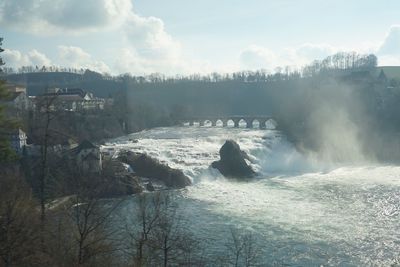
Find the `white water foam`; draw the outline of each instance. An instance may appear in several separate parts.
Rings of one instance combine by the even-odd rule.
[[[289,266],[388,266],[399,256],[400,246],[400,189],[400,167],[392,166],[357,166],[335,167],[305,158],[277,131],[270,130],[232,129],[197,127],[174,127],[172,128],[159,128],[130,135],[106,144],[102,149],[128,149],[139,152],[144,152],[166,163],[171,167],[181,169],[193,179],[194,185],[177,193],[180,197],[181,211],[190,220],[193,231],[197,236],[211,240],[213,245],[209,248],[215,253],[220,253],[231,226],[253,231],[260,238],[265,263],[285,264]],[[252,165],[259,173],[258,178],[250,182],[233,182],[222,177],[218,171],[209,168],[210,163],[219,158],[218,151],[226,139],[234,139],[250,156]],[[128,141],[136,138],[137,142]]]

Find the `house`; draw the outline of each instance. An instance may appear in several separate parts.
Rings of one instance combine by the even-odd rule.
[[[87,140],[85,140],[79,144],[79,146],[73,149],[74,154],[76,158],[77,164],[80,170],[86,173],[99,173],[102,169],[102,156],[100,152],[100,148],[94,145],[90,142]]]
[[[63,89],[57,88],[50,89],[44,94],[36,98],[36,105],[40,105],[41,102],[46,101],[51,101],[51,110],[79,111],[86,110],[100,110],[104,109],[105,100],[101,98],[94,97],[92,93],[87,92],[79,88],[67,88]]]
[[[29,107],[29,99],[26,94],[27,93],[21,92],[14,92],[8,97],[6,105],[7,105],[14,108],[18,110],[27,110]]]
[[[11,108],[13,108],[17,110],[27,110],[30,106],[29,102],[29,98],[27,95],[26,91],[26,87],[18,85],[10,84],[6,84],[6,88],[9,94],[8,96],[3,103],[7,106]]]
[[[22,92],[26,94],[27,93],[26,90],[26,86],[20,85],[9,83],[8,82],[5,86],[8,92],[13,93],[18,93]]]
[[[24,148],[27,144],[27,136],[25,132],[20,129],[17,129],[9,131],[10,142],[13,149],[18,155],[22,155]]]

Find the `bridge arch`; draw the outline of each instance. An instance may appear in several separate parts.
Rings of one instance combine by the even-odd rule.
[[[224,123],[223,119],[217,119],[215,122],[215,126],[220,127],[227,127],[223,125],[225,124]]]
[[[252,128],[261,128],[261,124],[260,120],[256,118],[257,119],[253,119],[252,122]]]
[[[260,115],[262,116],[234,115],[233,116],[207,117],[197,117],[189,118],[181,123],[185,124],[184,125],[205,127],[203,126],[212,127],[217,127],[215,126],[224,127],[247,128],[274,129],[277,125],[277,123],[272,117]]]
[[[226,119],[225,122],[226,122],[226,126],[223,127],[229,127],[230,128],[235,127],[235,123],[233,119]]]
[[[241,118],[239,119],[238,120],[238,124],[237,128],[247,128],[248,124],[248,120],[247,122],[246,118]]]
[[[211,119],[206,119],[204,120],[203,121],[203,126],[215,126],[213,124],[213,120]]]
[[[278,125],[278,124],[275,119],[271,118],[270,118],[266,121],[265,126],[265,128],[268,129],[276,129]]]

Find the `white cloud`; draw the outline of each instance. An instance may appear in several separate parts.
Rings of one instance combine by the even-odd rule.
[[[69,46],[58,46],[58,57],[56,63],[49,59],[45,54],[41,53],[35,49],[32,50],[27,53],[23,53],[17,50],[4,49],[5,50],[2,56],[6,64],[6,67],[11,67],[17,69],[23,66],[37,66],[40,68],[43,66],[57,66],[71,68],[82,69],[89,69],[103,73],[106,72],[110,72],[110,69],[104,62],[93,59],[91,55],[79,47]]]
[[[266,47],[255,45],[249,45],[246,49],[242,50],[239,56],[240,66],[243,68],[252,70],[259,69],[265,69],[272,70],[278,67],[290,66],[293,67],[300,67],[314,60],[322,59],[340,50],[327,44],[318,44],[306,43],[298,47],[290,48],[286,48],[279,51],[273,51]]]
[[[400,56],[400,25],[392,25],[390,29],[378,51],[379,56],[380,55],[395,55]]]
[[[379,66],[400,66],[400,55],[393,55],[389,56],[385,55],[383,56],[379,56],[378,61]]]
[[[30,61],[27,55],[22,54],[20,51],[16,50],[5,49],[5,50],[2,56],[3,57],[3,61],[6,63],[6,67],[18,68],[18,67],[30,65]]]
[[[176,72],[183,72],[191,67],[183,57],[180,43],[167,33],[163,22],[160,18],[139,16],[134,12],[131,0],[12,0],[2,0],[0,4],[0,25],[10,28],[35,34],[80,34],[90,31],[103,30],[111,28],[121,33],[122,48],[114,50],[117,58],[115,65],[118,71],[137,73],[138,72],[171,72],[172,68]],[[71,47],[59,46],[59,64],[67,67],[95,69],[99,71],[110,71],[103,61],[95,61],[88,53],[77,47]]]
[[[180,73],[197,72],[197,65],[191,64],[189,60],[183,57],[181,44],[170,35],[165,29],[164,23],[161,19],[153,17],[143,17],[131,12],[131,14],[122,28],[125,39],[125,47],[118,52],[116,64],[117,72],[124,73],[128,72],[134,74],[138,74],[160,72],[170,75]]]
[[[293,56],[293,60],[297,62],[301,62],[301,64],[306,64],[314,60],[320,60],[325,58],[330,55],[334,54],[334,53],[339,51],[340,49],[334,47],[328,44],[320,44],[306,43],[298,47],[288,53]]]
[[[384,40],[376,52],[378,56],[379,61],[379,65],[384,66],[399,66],[400,64],[400,25],[392,25],[389,30]]]
[[[135,49],[129,48],[125,48],[120,50],[116,56],[117,59],[115,63],[115,72],[120,74],[121,73],[130,73],[136,75],[141,75],[153,73],[161,73],[167,75],[201,73],[208,72],[204,70],[207,69],[205,63],[201,62],[193,62],[192,60],[184,61],[182,57],[175,60],[162,60],[151,58],[141,56]]]
[[[242,66],[247,69],[253,70],[254,69],[270,69],[276,65],[278,59],[276,54],[267,48],[255,45],[251,45],[245,49],[241,52],[239,57],[241,65]]]
[[[142,17],[132,13],[124,26],[124,32],[130,45],[134,47],[137,53],[144,58],[162,60],[177,60],[181,55],[181,45],[171,37],[165,30],[163,21],[154,17]]]
[[[79,69],[81,68],[86,69],[91,69],[91,70],[103,73],[106,72],[110,72],[110,68],[102,61],[94,60],[91,55],[79,47],[71,46],[58,46],[59,56],[59,60],[58,64],[64,67],[69,67]]]
[[[123,23],[132,10],[132,4],[130,0],[57,0],[2,0],[0,3],[0,25],[21,31],[38,34],[54,34],[62,32],[62,34],[68,33],[77,33],[89,30],[97,30],[117,26]]]
[[[139,57],[134,50],[126,48],[119,50],[117,58],[119,59],[115,62],[115,67],[117,72],[120,73],[128,73],[137,74],[141,75],[145,73],[148,73],[155,72],[149,68],[142,58]]]
[[[51,61],[45,54],[38,52],[35,48],[28,53],[28,57],[30,61],[33,66],[47,66],[51,65]]]
[[[298,46],[272,50],[264,46],[253,44],[240,51],[236,62],[229,65],[224,62],[216,62],[212,64],[202,61],[194,61],[184,55],[181,43],[168,33],[162,20],[155,17],[146,17],[135,14],[131,0],[0,0],[0,27],[41,35],[72,34],[79,34],[96,31],[114,30],[122,36],[118,46],[114,49],[110,58],[116,58],[115,62],[107,62],[114,65],[112,69],[102,60],[78,47],[74,46],[58,46],[59,56],[52,61],[44,54],[34,50],[24,54],[16,50],[8,50],[3,54],[8,66],[17,67],[25,65],[56,65],[75,68],[88,68],[101,72],[111,72],[115,74],[129,72],[135,74],[159,72],[167,74],[186,74],[198,72],[203,73],[213,71],[234,71],[244,69],[264,69],[273,70],[278,66],[302,66],[316,59],[322,59],[339,51],[375,52],[379,57],[379,65],[400,65],[400,26],[396,25],[391,27],[385,39],[381,45],[359,44],[353,48],[336,47],[328,44],[306,43]]]
[[[47,66],[51,65],[51,61],[45,54],[41,53],[34,49],[29,52],[25,54],[20,52],[21,51],[15,50],[5,49],[5,50],[2,56],[6,64],[6,67],[18,68],[24,66],[39,66],[37,67]]]
[[[117,59],[115,63],[116,70],[122,72],[140,73],[145,72],[185,73],[197,70],[195,66],[182,56],[182,48],[180,43],[167,33],[163,22],[160,18],[140,16],[134,12],[131,0],[7,0],[0,0],[0,25],[7,28],[39,35],[80,34],[88,32],[112,29],[121,33],[121,44],[120,48],[113,50]],[[59,46],[59,58],[56,64],[62,66],[78,68],[90,68],[99,71],[106,71],[110,70],[104,62],[93,59],[88,53],[77,47],[71,47]]]

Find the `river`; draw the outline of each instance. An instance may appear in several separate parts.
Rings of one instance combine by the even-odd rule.
[[[182,126],[180,127],[158,128],[133,134],[113,140],[102,147],[103,150],[112,149],[116,151],[123,149],[147,153],[172,167],[183,170],[193,181],[193,185],[178,192],[181,212],[189,219],[191,231],[200,238],[209,238],[211,249],[217,252],[222,249],[230,228],[234,227],[255,233],[261,242],[263,262],[270,264],[293,266],[388,266],[400,255],[400,167],[374,164],[363,164],[351,165],[323,162],[303,156],[292,146],[280,132],[273,130],[263,130],[236,128]],[[227,180],[215,170],[209,168],[211,163],[219,158],[218,151],[226,139],[234,139],[250,157],[252,167],[260,174],[251,182],[238,182]]]

